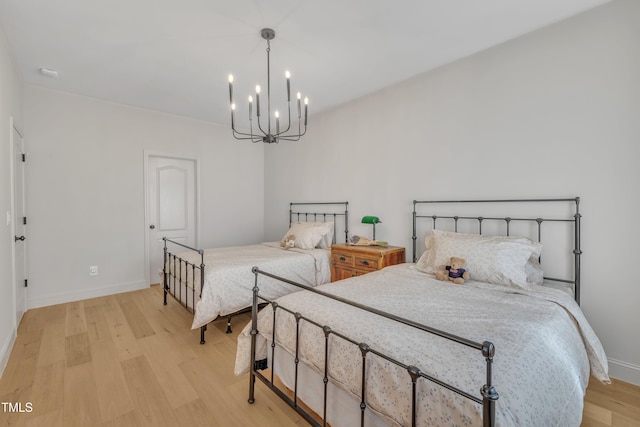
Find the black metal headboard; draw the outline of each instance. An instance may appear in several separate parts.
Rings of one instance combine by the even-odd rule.
[[[294,202],[290,203],[289,218],[289,227],[294,222],[326,222],[333,221],[335,230],[333,238],[334,245],[337,240],[337,235],[339,229],[337,220],[340,216],[344,218],[344,226],[345,244],[348,240],[348,235],[349,231],[348,224],[348,202]],[[333,205],[333,209],[328,207]]]
[[[445,220],[454,227],[452,231],[458,232],[461,224],[471,222],[476,230],[470,231],[466,229],[463,231],[483,234],[483,226],[489,223],[498,224],[505,227],[499,234],[509,236],[512,231],[512,225],[521,222],[533,226],[533,236],[527,236],[542,243],[542,223],[569,223],[571,236],[571,250],[573,261],[572,278],[554,278],[545,276],[546,280],[571,284],[574,288],[574,295],[576,302],[580,304],[580,272],[581,268],[580,259],[582,252],[580,248],[580,238],[581,230],[580,225],[581,215],[579,211],[580,198],[541,199],[476,200],[463,200],[413,201],[413,262],[417,262],[417,223],[419,218],[425,218],[432,221],[432,228],[436,228],[436,221]],[[512,210],[515,216],[494,215],[495,209],[490,208],[502,204],[514,204],[525,209],[518,212]],[[535,212],[533,206],[539,207],[551,205],[561,209],[550,209],[553,213],[548,217],[531,217],[526,213]],[[464,209],[464,215],[457,215],[449,212],[455,206],[459,213],[461,205],[473,206],[478,210],[482,209],[485,215],[467,215],[468,209]],[[425,212],[427,205],[431,211]]]

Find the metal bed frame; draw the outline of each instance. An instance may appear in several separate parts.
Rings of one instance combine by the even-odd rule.
[[[170,239],[163,237],[164,245],[163,280],[163,304],[167,306],[167,295],[172,295],[190,314],[195,314],[196,286],[189,286],[190,283],[194,283],[197,276],[200,280],[200,288],[197,292],[198,300],[201,296],[205,279],[204,250],[191,247]],[[289,228],[293,222],[323,222],[334,221],[334,230],[333,243],[336,243],[337,228],[336,226],[338,218],[344,217],[344,223],[345,243],[348,238],[348,202],[291,202],[289,209]],[[200,264],[195,264],[168,250],[168,244],[172,244],[190,251],[200,254]],[[251,310],[251,305],[244,309],[227,315],[227,334],[232,333],[231,324],[232,317]],[[204,344],[207,325],[200,327],[200,344]],[[330,211],[320,212],[309,211],[313,208]],[[342,206],[345,211],[336,211]],[[191,308],[189,304],[189,296],[191,296]],[[334,206],[333,211],[328,207]],[[169,270],[167,266],[173,266]]]
[[[251,323],[251,362],[249,380],[249,403],[255,403],[255,379],[259,379],[312,425],[318,427],[327,425],[328,373],[329,336],[334,335],[358,347],[362,355],[362,376],[360,410],[360,425],[364,427],[367,404],[364,398],[366,389],[365,373],[368,354],[374,354],[406,370],[412,388],[411,407],[412,426],[417,426],[417,382],[420,378],[432,382],[482,406],[482,419],[483,427],[495,427],[495,409],[499,395],[492,383],[492,364],[496,349],[491,341],[476,342],[388,313],[282,278],[254,267],[255,282],[253,290],[252,318]],[[274,301],[270,301],[260,295],[259,276],[266,276],[360,309],[441,337],[479,351],[479,357],[483,357],[486,365],[485,382],[480,391],[480,396],[472,395],[423,372],[418,367],[405,364],[371,347],[366,343],[356,341],[339,331],[333,330],[330,325],[322,325],[298,312],[294,312]],[[443,201],[413,201],[413,262],[416,262],[417,219],[422,218],[432,219],[434,229],[437,219],[453,219],[456,232],[460,220],[470,220],[477,221],[480,235],[484,221],[501,221],[507,224],[507,236],[510,232],[509,224],[513,221],[533,221],[537,226],[538,241],[541,241],[541,227],[544,222],[551,221],[569,222],[573,224],[574,236],[574,246],[572,251],[575,257],[574,279],[547,279],[564,282],[573,283],[575,287],[575,299],[579,303],[580,267],[580,214],[578,209],[580,198],[566,199],[477,200]],[[257,360],[255,354],[258,331],[257,318],[259,307],[265,302],[271,305],[273,310],[273,335],[270,340],[272,367],[276,356],[275,324],[278,311],[282,310],[293,315],[296,321],[294,367],[295,373],[293,390],[283,390],[275,382],[275,373],[273,369],[266,375],[260,372],[268,368],[267,359]],[[324,357],[325,361],[323,374],[324,392],[323,411],[320,422],[301,405],[298,397],[299,341],[299,328],[301,320],[321,329],[324,335]],[[575,203],[575,209],[572,218],[536,218],[476,216],[436,215],[417,214],[418,205],[448,204],[509,203],[515,202],[527,204],[532,202],[543,203]]]

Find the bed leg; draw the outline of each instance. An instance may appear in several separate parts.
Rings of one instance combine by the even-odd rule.
[[[162,281],[163,289],[163,305],[167,305],[167,294],[168,289],[167,276],[165,272],[163,275],[163,283]],[[166,259],[165,262],[166,264]]]
[[[231,324],[231,320],[232,316],[230,315],[227,320],[227,325],[226,334],[231,334],[232,332]]]
[[[162,239],[164,243],[163,252],[163,256],[162,281],[164,294],[163,299],[163,305],[167,305],[167,292],[168,288],[167,265],[167,260],[168,256],[167,245],[167,240],[164,236]]]
[[[250,386],[248,403],[253,404],[255,401],[254,395],[255,385],[255,375],[252,370],[251,372],[250,370],[249,380],[250,382]]]
[[[205,344],[205,338],[204,338],[207,327],[206,325],[202,326],[201,327],[201,334],[200,332],[201,337],[200,344]]]

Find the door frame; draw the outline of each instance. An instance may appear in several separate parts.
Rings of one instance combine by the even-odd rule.
[[[181,160],[193,161],[195,168],[194,174],[195,184],[195,214],[196,218],[195,223],[195,233],[196,247],[199,246],[201,225],[200,218],[200,161],[197,156],[186,154],[179,154],[163,152],[151,150],[144,150],[143,180],[144,198],[144,247],[145,281],[149,287],[151,285],[150,268],[149,228],[151,224],[149,216],[149,195],[147,178],[149,170],[149,159],[152,157],[157,157]]]
[[[24,137],[13,116],[9,117],[9,129],[10,135],[9,139],[10,149],[10,195],[11,211],[10,233],[11,237],[15,235],[15,221],[22,220],[15,217],[16,209],[15,174],[17,165],[15,164],[14,135],[14,131],[20,136],[21,140],[22,151],[24,152]],[[17,300],[18,275],[16,269],[16,245],[14,241],[11,246],[12,272],[12,281],[13,287],[12,291],[13,303],[13,319],[14,333],[16,336],[19,325],[19,321],[16,315],[18,311]],[[22,310],[23,316],[27,309],[27,291],[25,288],[24,305]],[[25,272],[28,272],[27,252],[25,248],[24,253],[24,264]],[[25,204],[26,192],[25,190],[24,173],[23,174],[23,205]]]

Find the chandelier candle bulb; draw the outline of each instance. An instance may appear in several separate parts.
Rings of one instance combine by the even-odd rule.
[[[233,81],[234,79],[232,74],[229,74],[228,78],[229,86],[229,96],[230,104],[233,104]]]
[[[291,75],[289,71],[288,70],[285,72],[287,91],[287,101],[290,101],[290,77]]]
[[[276,109],[275,113],[276,127],[276,134],[279,134],[280,132],[279,117],[279,113]]]
[[[302,118],[301,117],[301,93],[299,92],[297,92],[297,103],[298,119]]]
[[[259,85],[256,85],[256,89],[255,87],[256,93],[256,114],[259,118],[260,115],[259,98],[259,96],[261,89]]]
[[[251,122],[252,110],[252,104],[253,100],[252,96],[250,96],[248,97],[249,107],[249,119]]]
[[[308,99],[306,96],[304,99],[305,110],[304,108],[304,125],[307,126],[307,121],[308,103]]]

